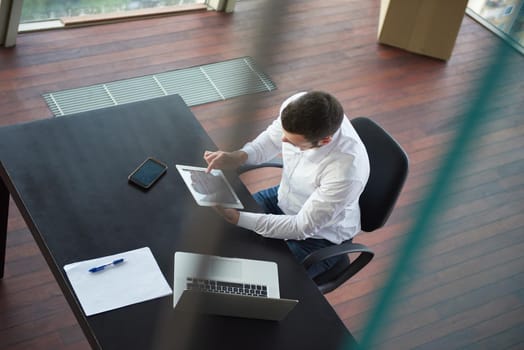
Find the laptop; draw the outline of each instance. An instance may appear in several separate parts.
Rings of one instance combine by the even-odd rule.
[[[186,252],[176,252],[174,258],[174,280],[173,305],[176,311],[193,312],[217,315],[278,321],[283,320],[296,305],[298,300],[280,298],[278,279],[278,270],[276,262],[236,258],[230,258]]]

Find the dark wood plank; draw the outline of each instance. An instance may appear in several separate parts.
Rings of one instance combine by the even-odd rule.
[[[386,128],[406,149],[411,161],[410,176],[387,226],[377,232],[360,234],[355,240],[370,246],[376,253],[375,259],[350,281],[326,297],[357,339],[361,336],[395,260],[401,257],[403,240],[417,216],[420,205],[429,191],[459,124],[484,80],[484,74],[489,64],[499,39],[468,17],[464,18],[452,57],[444,62],[376,43],[379,1],[336,0],[322,1],[289,0],[283,13],[274,14],[279,26],[264,27],[261,0],[241,0],[234,14],[206,12],[81,28],[19,35],[17,48],[0,50],[0,126],[52,117],[42,97],[43,93],[161,72],[249,55],[268,63],[264,68],[279,88],[275,91],[192,107],[193,111],[218,146],[227,149],[239,147],[266,127],[277,114],[280,103],[292,93],[307,89],[323,89],[334,93],[342,102],[348,116],[368,115]],[[445,206],[438,215],[415,265],[402,277],[407,283],[394,304],[387,328],[382,330],[375,342],[383,348],[460,349],[522,348],[524,322],[523,255],[524,140],[523,57],[515,52],[508,59],[504,78],[490,98],[486,123],[481,126],[456,175]],[[85,349],[89,347],[12,200],[7,223],[8,230],[5,275],[0,284],[0,349]],[[278,171],[262,170],[242,176],[251,192],[278,183]],[[255,44],[265,44],[262,51]]]

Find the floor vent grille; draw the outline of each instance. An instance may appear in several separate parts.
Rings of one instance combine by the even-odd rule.
[[[235,59],[146,76],[116,81],[108,83],[48,93],[42,95],[55,116],[62,116],[80,112],[102,108],[174,94],[179,94],[188,106],[193,106],[226,99],[248,94],[275,90],[276,86],[266,74],[261,71],[251,57],[244,57]]]

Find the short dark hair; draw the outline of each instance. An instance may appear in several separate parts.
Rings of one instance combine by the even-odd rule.
[[[301,96],[287,105],[282,112],[281,119],[283,128],[288,132],[304,136],[306,140],[316,145],[323,138],[333,135],[339,128],[342,122],[344,115],[343,107],[335,97],[328,93],[320,91],[311,91]]]

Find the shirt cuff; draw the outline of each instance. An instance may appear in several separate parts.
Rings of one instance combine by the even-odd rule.
[[[248,156],[247,160],[246,160],[245,164],[251,164],[255,163],[253,161],[255,153],[255,150],[253,146],[249,143],[246,144],[239,150],[245,152]]]
[[[240,211],[239,214],[239,219],[237,225],[237,226],[254,231],[256,226],[257,221],[261,214],[245,212]]]

